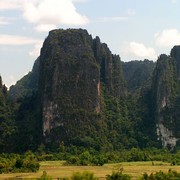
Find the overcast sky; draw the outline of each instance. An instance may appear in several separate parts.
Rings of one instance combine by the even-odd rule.
[[[180,0],[0,0],[0,73],[5,84],[9,86],[14,83],[31,70],[35,59],[39,56],[40,49],[44,40],[47,36],[49,30],[59,28],[82,28],[87,29],[90,34],[94,37],[99,36],[102,42],[107,43],[112,53],[120,55],[122,61],[150,59],[156,61],[158,56],[163,53],[169,54],[172,46],[180,44]]]

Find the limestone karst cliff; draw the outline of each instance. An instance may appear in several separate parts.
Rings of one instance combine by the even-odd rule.
[[[177,134],[175,132],[176,121],[175,114],[179,111],[178,109],[174,107],[176,102],[179,97],[179,85],[178,76],[179,70],[178,66],[179,62],[177,56],[179,53],[179,51],[176,46],[175,48],[173,48],[171,52],[171,56],[168,56],[164,54],[160,56],[158,60],[157,61],[157,65],[154,71],[152,88],[153,90],[154,96],[153,101],[154,99],[155,113],[155,118],[157,129],[157,135],[159,139],[164,147],[170,146],[171,148],[175,147],[179,138]],[[174,58],[176,57],[177,59]]]
[[[122,63],[119,55],[113,55],[106,44],[101,42],[99,37],[93,38],[86,30],[80,29],[57,29],[50,32],[44,42],[40,56],[35,62],[32,72],[21,79],[15,86],[11,87],[10,92],[11,97],[16,104],[15,115],[17,131],[16,141],[20,151],[25,151],[29,149],[36,150],[41,143],[49,150],[58,149],[59,145],[92,148],[98,151],[118,150],[123,148],[127,148],[137,147],[141,148],[154,147],[168,147],[173,148],[179,144],[180,130],[179,132],[180,123],[179,119],[180,113],[179,74],[180,46],[175,46],[172,50],[170,56],[162,54],[158,59],[156,63],[148,60]]]
[[[106,44],[102,44],[99,38],[93,39],[86,30],[68,29],[70,30],[55,30],[51,31],[45,41],[41,50],[40,61],[39,68],[40,66],[39,77],[39,91],[41,96],[43,124],[43,134],[46,139],[56,137],[56,141],[64,141],[68,139],[71,143],[73,138],[77,138],[78,134],[82,134],[85,136],[89,134],[92,128],[97,132],[95,121],[100,121],[99,115],[101,111],[101,85],[104,85],[112,96],[121,98],[119,97],[125,93],[125,87],[122,75],[122,71],[119,56],[112,55]],[[68,138],[63,138],[65,136]]]

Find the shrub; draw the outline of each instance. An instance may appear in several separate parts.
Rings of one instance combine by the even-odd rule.
[[[73,180],[97,180],[96,176],[95,178],[94,175],[94,174],[90,172],[86,172],[80,173],[81,172],[77,172],[73,174],[71,178]]]
[[[79,157],[75,156],[70,156],[67,161],[67,164],[74,164],[79,165],[80,163]]]
[[[43,173],[40,179],[39,177],[38,180],[51,180],[54,179],[50,176],[46,174],[48,173],[45,171],[43,171]]]
[[[161,171],[157,172],[154,174],[152,173],[149,175],[146,173],[145,172],[141,178],[141,180],[179,180],[180,178],[180,173],[175,172],[177,171],[172,171],[171,169],[167,172],[169,173],[165,173]]]
[[[107,175],[106,178],[108,180],[130,180],[131,178],[129,175],[125,174],[124,174],[121,172],[113,172],[111,175]]]
[[[40,166],[38,161],[34,154],[31,152],[29,152],[24,155],[7,154],[1,155],[3,157],[0,157],[0,173],[18,172],[35,172],[39,170],[39,166]]]

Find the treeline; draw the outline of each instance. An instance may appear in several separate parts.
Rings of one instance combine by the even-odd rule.
[[[178,171],[172,171],[170,168],[169,171],[166,173],[162,171],[157,172],[153,174],[152,172],[149,176],[147,173],[144,173],[140,180],[179,180],[180,178],[180,173],[176,172]]]
[[[1,173],[22,172],[37,172],[39,169],[40,165],[36,156],[30,151],[29,151],[22,155],[16,154],[0,154],[0,175]]]
[[[129,150],[124,149],[124,150],[119,151],[99,152],[91,148],[90,149],[80,148],[75,147],[77,146],[74,146],[70,147],[61,147],[59,148],[59,152],[50,153],[46,153],[42,150],[36,153],[37,157],[39,161],[47,161],[66,160],[66,164],[71,165],[96,165],[100,166],[106,163],[130,162],[141,161],[152,161],[152,165],[154,160],[155,161],[161,161],[170,163],[172,165],[180,165],[180,149],[175,152],[171,152],[167,149],[159,149],[155,148],[147,149],[142,150],[137,148],[133,148]]]
[[[106,163],[130,162],[139,161],[152,161],[152,165],[154,165],[154,161],[158,161],[167,162],[172,165],[180,165],[180,150],[178,150],[174,153],[170,152],[166,149],[161,150],[154,148],[141,150],[136,148],[132,148],[131,150],[125,150],[121,151],[104,153],[100,153],[92,149],[86,150],[88,149],[79,149],[76,147],[72,147],[68,149],[60,147],[59,152],[49,153],[42,151],[42,149],[37,152],[33,153],[30,151],[28,151],[24,154],[6,154],[4,153],[0,154],[0,173],[26,172],[37,172],[40,166],[39,161],[46,161],[65,160],[64,165],[92,165],[101,166]],[[152,179],[152,177],[158,176],[158,174],[153,174],[149,175],[145,174],[143,176],[144,180]],[[172,171],[168,171],[169,175],[172,176],[173,174],[175,177],[177,173]],[[159,172],[162,176],[166,177],[166,174]],[[111,174],[116,177],[118,174]],[[108,176],[110,179],[111,175]]]

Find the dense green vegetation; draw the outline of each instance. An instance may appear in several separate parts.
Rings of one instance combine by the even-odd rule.
[[[160,149],[152,148],[141,150],[142,149],[133,148],[129,150],[125,149],[120,151],[117,151],[101,152],[95,151],[92,147],[88,150],[83,147],[79,148],[78,148],[74,146],[70,147],[64,147],[63,152],[61,148],[60,147],[59,152],[53,153],[48,153],[42,152],[36,153],[36,155],[39,161],[49,161],[66,160],[65,164],[70,165],[86,165],[84,166],[91,165],[101,166],[107,163],[127,162],[146,161],[158,161],[167,162],[173,165],[180,165],[180,149],[175,152],[170,152],[169,150],[165,149]]]
[[[34,172],[38,171],[40,166],[38,161],[36,157],[33,153],[29,151],[22,155],[16,154],[4,154],[4,153],[0,155],[0,173],[4,173],[21,172]]]
[[[8,92],[0,77],[0,152],[5,153],[9,152],[14,153],[23,153],[30,150],[36,153],[36,157],[40,160],[58,160],[62,159],[67,160],[67,164],[87,165],[91,164],[100,165],[109,162],[161,160],[170,162],[173,164],[179,164],[179,151],[175,154],[168,153],[163,149],[163,145],[169,147],[171,152],[175,152],[179,145],[178,139],[180,135],[179,130],[180,123],[179,119],[180,103],[178,68],[178,59],[175,52],[172,56],[161,55],[156,64],[148,60],[122,63],[119,56],[113,55],[106,44],[100,42],[98,36],[94,39],[84,30],[56,30],[52,31],[46,39],[39,58],[37,59],[31,72],[15,84]],[[161,122],[164,126],[170,135],[163,137],[163,130],[157,135],[157,127]],[[171,144],[171,137],[177,139],[177,143],[176,147]],[[156,149],[160,147],[161,151]],[[175,51],[179,51],[177,47]],[[164,140],[168,142],[161,142]]]
[[[30,97],[36,91],[37,91],[38,84],[39,72],[39,59],[38,57],[36,61],[35,59],[34,65],[31,72],[30,72],[19,80],[19,81],[16,82],[16,85],[11,86],[9,92],[10,95],[13,100],[16,101],[26,96]]]
[[[77,172],[73,174],[71,178],[73,180],[96,180],[99,178],[94,177],[94,174],[89,172],[85,172],[81,173]]]
[[[167,172],[169,173],[165,173],[161,171],[155,173],[151,173],[149,176],[147,173],[143,174],[143,177],[141,177],[141,180],[176,180],[180,179],[180,173],[175,172],[177,171],[172,171],[171,169]]]
[[[15,118],[14,105],[11,101],[9,97],[7,89],[5,85],[3,85],[2,79],[0,75],[0,138],[0,152],[12,152],[14,149],[15,144],[14,139],[13,137],[15,136],[17,131],[17,127],[15,122]]]
[[[110,180],[130,180],[131,178],[129,175],[125,174],[124,174],[121,172],[114,172],[110,175],[107,175],[107,178],[105,179]]]
[[[142,87],[147,85],[151,79],[154,69],[156,65],[156,63],[152,61],[146,59],[143,61],[138,61],[122,62],[123,75],[125,80],[126,80],[127,84],[128,91],[132,92],[140,90]]]
[[[165,144],[166,143],[171,148],[173,148],[174,144],[169,142],[172,141],[172,137],[176,137],[177,139],[177,145],[178,143],[178,136],[179,138],[178,131],[179,122],[177,119],[177,115],[179,111],[179,106],[177,103],[179,100],[180,95],[179,92],[180,83],[179,81],[176,58],[162,54],[158,59],[156,68],[155,69],[153,74],[152,85],[152,95],[153,99],[152,100],[154,107],[154,114],[155,114],[154,118],[157,123],[162,125],[162,123],[165,128],[167,128],[170,133],[171,134],[164,134],[162,129],[160,130],[159,135],[160,140]],[[171,139],[168,143],[163,140],[166,135],[166,139]]]

